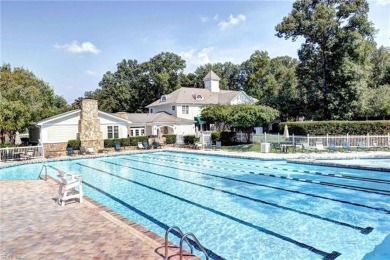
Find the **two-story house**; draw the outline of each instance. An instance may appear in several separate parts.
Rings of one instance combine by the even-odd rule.
[[[243,104],[241,103],[255,104],[258,100],[248,95],[243,91],[221,90],[219,86],[220,78],[211,70],[204,78],[204,84],[205,88],[187,88],[183,87],[176,90],[171,93],[161,96],[160,99],[148,105],[149,114],[152,114],[164,112],[178,118],[189,120],[195,120],[195,125],[201,132],[203,123],[204,123],[200,117],[201,111],[205,106],[217,104]],[[186,134],[194,134],[196,129],[191,125],[188,125],[180,130]],[[175,134],[182,134],[174,131]]]

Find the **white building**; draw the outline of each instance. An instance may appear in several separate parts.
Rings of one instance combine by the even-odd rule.
[[[185,88],[183,87],[176,90],[171,93],[161,96],[160,99],[148,105],[149,114],[153,114],[161,112],[164,112],[179,118],[190,120],[195,120],[198,126],[203,123],[200,117],[202,108],[210,105],[221,104],[228,104],[232,105],[245,103],[250,104],[255,104],[258,100],[248,95],[243,91],[220,90],[219,85],[220,78],[211,70],[204,78],[204,89],[200,88]],[[187,133],[193,128],[191,135],[195,133],[195,128],[189,125]]]

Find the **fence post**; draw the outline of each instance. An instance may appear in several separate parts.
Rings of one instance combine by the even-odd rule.
[[[370,147],[371,146],[369,133],[367,133],[367,135],[366,142],[368,147]]]
[[[329,144],[329,136],[327,133],[326,138],[326,145],[328,148]]]
[[[292,134],[293,143],[295,146],[295,138],[294,134]]]
[[[265,131],[264,136],[264,141],[266,144],[267,140],[267,133]]]
[[[310,145],[310,140],[309,142],[310,138],[308,133],[307,136],[307,144]]]
[[[349,145],[349,134],[347,132],[346,140],[347,138],[347,142]]]
[[[280,143],[280,134],[278,132],[278,143]]]

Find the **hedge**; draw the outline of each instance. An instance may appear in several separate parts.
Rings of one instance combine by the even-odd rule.
[[[115,143],[120,143],[121,146],[137,146],[138,144],[138,142],[143,142],[148,140],[149,139],[145,136],[139,136],[135,137],[124,138],[114,139],[105,139],[104,142],[104,147],[107,148],[114,147]]]
[[[72,148],[74,149],[72,150],[79,150],[79,149],[81,145],[81,141],[76,139],[72,140],[68,140],[68,142],[67,147]]]
[[[164,135],[165,138],[166,136],[166,144],[175,144],[176,142],[176,135]]]
[[[319,121],[289,122],[279,123],[279,133],[283,134],[284,128],[287,123],[289,134],[302,135],[328,135],[343,135],[347,134],[352,135],[365,135],[369,134],[374,135],[384,135],[390,133],[390,121],[381,121]]]
[[[194,144],[194,143],[199,141],[199,138],[197,137],[194,136],[196,135],[185,135],[184,137],[183,135],[183,140],[185,144]]]

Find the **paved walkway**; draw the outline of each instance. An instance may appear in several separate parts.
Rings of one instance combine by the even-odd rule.
[[[161,238],[132,222],[124,219],[102,206],[96,204],[88,199],[82,204],[75,202],[62,207],[54,202],[58,189],[58,184],[52,180],[46,181],[0,181],[0,259],[147,259],[161,259],[164,253],[163,242]],[[185,259],[195,259],[193,256]],[[178,259],[177,256],[170,259]]]

